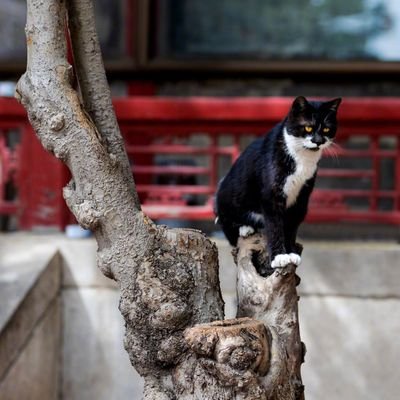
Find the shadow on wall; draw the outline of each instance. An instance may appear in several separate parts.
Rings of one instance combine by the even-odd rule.
[[[123,319],[118,310],[119,293],[114,282],[104,277],[97,269],[95,261],[96,253],[96,245],[94,240],[74,240],[66,241],[60,246],[64,259],[64,272],[62,293],[63,305],[63,355],[62,398],[70,400],[81,400],[140,399],[143,391],[143,382],[130,363],[128,355],[123,347],[124,327]]]

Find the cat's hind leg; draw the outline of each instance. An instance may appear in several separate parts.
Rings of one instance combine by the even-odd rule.
[[[243,217],[243,225],[240,226],[239,231],[239,235],[242,237],[247,237],[253,234],[258,231],[262,230],[265,226],[263,214],[252,211],[248,211]]]
[[[244,237],[244,238],[249,236],[253,234],[254,234],[255,231],[253,227],[248,225],[241,225],[239,229],[239,236]]]
[[[264,228],[264,218],[261,213],[252,212],[248,212],[243,218],[244,220],[243,225],[240,226],[239,231],[239,235],[242,237],[247,237]]]
[[[220,224],[225,235],[228,240],[232,246],[237,246],[237,241],[239,237],[245,238],[250,236],[256,232],[260,229],[264,227],[263,216],[254,212],[239,212],[235,214],[221,214],[216,217],[216,222]]]
[[[221,218],[219,218],[218,223],[221,224],[222,229],[226,237],[232,246],[236,247],[237,245],[238,238],[241,237],[245,238],[255,233],[255,229],[251,226],[244,223],[239,223],[231,221],[226,222]]]

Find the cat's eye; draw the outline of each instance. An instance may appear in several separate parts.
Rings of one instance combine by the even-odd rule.
[[[304,130],[309,133],[312,132],[313,128],[310,126],[306,126],[305,125]]]
[[[330,128],[326,127],[324,129],[323,127],[323,132],[326,133],[328,133],[330,130]]]

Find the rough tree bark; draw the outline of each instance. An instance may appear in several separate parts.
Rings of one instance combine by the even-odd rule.
[[[73,178],[64,190],[65,200],[81,225],[93,231],[98,244],[97,265],[106,276],[117,281],[121,292],[120,309],[126,324],[125,346],[133,365],[145,379],[144,399],[299,399],[303,397],[300,373],[303,352],[298,330],[295,270],[292,265],[275,271],[268,277],[261,277],[256,268],[263,256],[263,238],[256,236],[241,241],[237,253],[239,306],[237,319],[223,321],[223,303],[219,286],[217,248],[201,231],[186,229],[172,229],[154,224],[141,210],[123,142],[113,110],[95,29],[92,0],[28,0],[26,32],[28,55],[27,69],[17,85],[16,96],[27,110],[29,118],[44,147],[69,166]],[[74,57],[74,70],[67,62],[65,33],[68,25]]]

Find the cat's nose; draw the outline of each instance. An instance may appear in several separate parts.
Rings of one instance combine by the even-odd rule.
[[[314,135],[311,140],[311,142],[317,144],[319,146],[325,143],[325,138],[324,138],[320,135]]]

